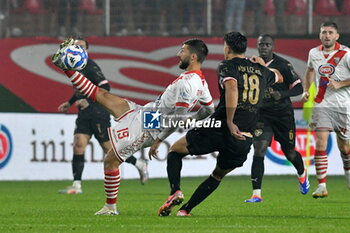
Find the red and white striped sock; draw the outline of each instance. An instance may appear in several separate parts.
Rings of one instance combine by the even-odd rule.
[[[95,85],[83,75],[80,73],[76,71],[68,70],[65,71],[65,73],[68,77],[72,83],[74,87],[76,87],[81,93],[95,102],[96,100],[96,95],[99,89],[99,87]]]
[[[350,154],[345,154],[341,153],[341,157],[343,161],[343,166],[345,171],[350,171]]]
[[[319,185],[321,183],[326,183],[327,174],[328,164],[328,159],[326,151],[322,151],[316,150],[315,153],[315,161],[316,173]]]
[[[117,170],[116,170],[112,172],[105,172],[104,186],[105,190],[106,198],[106,204],[112,205],[114,204],[115,205],[117,201],[117,197],[119,189],[120,181],[120,173],[118,168]]]

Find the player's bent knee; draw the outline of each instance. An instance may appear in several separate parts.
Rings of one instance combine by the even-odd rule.
[[[115,155],[113,150],[110,150],[107,154],[104,160],[104,170],[107,171],[115,171],[113,170],[118,169],[121,163],[117,158]]]

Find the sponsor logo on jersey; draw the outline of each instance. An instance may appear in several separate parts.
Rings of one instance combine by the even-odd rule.
[[[333,74],[334,74],[335,70],[335,67],[333,65],[329,64],[323,64],[325,65],[321,65],[318,69],[318,73],[322,76],[329,76]]]
[[[12,139],[10,132],[4,125],[0,124],[0,169],[6,166],[6,165],[9,161],[11,157],[12,153],[13,146]]]
[[[288,166],[292,166],[292,165],[286,158],[279,143],[273,139],[271,145],[268,149],[266,153],[267,158],[268,158],[272,161],[278,164]],[[296,135],[296,143],[295,148],[302,156],[305,161],[306,156],[307,146],[307,131],[303,129],[298,129]],[[315,132],[311,132],[310,137],[309,145],[310,151],[310,156],[309,165],[313,165],[314,163],[314,156],[316,145],[316,141]],[[332,137],[329,137],[328,141],[327,150],[326,150],[328,157],[329,155],[332,147],[333,141],[332,142]]]

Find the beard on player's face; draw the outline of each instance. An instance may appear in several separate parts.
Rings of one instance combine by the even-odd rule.
[[[179,64],[179,68],[184,70],[189,66],[190,62],[190,58],[188,57],[187,57],[182,60],[180,60]]]

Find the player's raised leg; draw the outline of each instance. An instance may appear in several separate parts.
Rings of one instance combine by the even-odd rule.
[[[70,45],[74,44],[74,39],[68,39],[61,44],[57,52],[52,57],[52,61],[58,68],[62,69],[73,85],[76,88],[85,96],[96,102],[100,104],[116,118],[118,118],[130,109],[129,105],[126,100],[118,96],[114,95],[103,89],[101,89],[95,85],[82,74],[77,71],[68,70],[65,64],[61,60],[61,58],[64,54],[64,50]]]

